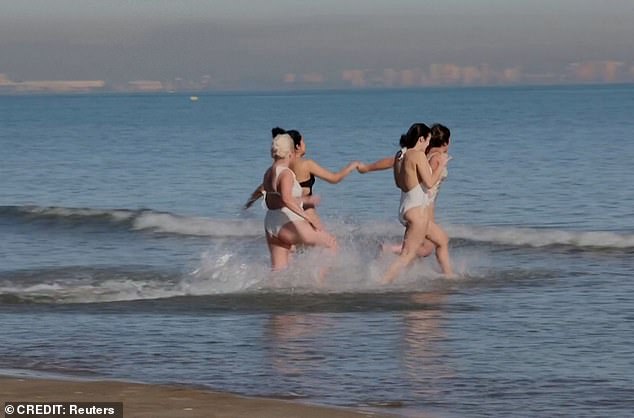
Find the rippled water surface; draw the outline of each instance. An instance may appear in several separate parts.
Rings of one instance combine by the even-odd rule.
[[[634,260],[634,140],[634,90],[633,86],[406,90],[289,94],[234,94],[201,96],[196,103],[181,95],[0,96],[0,177],[0,368],[9,373],[30,372],[194,385],[246,394],[296,398],[305,401],[382,410],[407,417],[517,416],[626,417],[634,410]],[[268,273],[268,255],[262,231],[263,210],[257,205],[247,212],[240,209],[269,164],[270,129],[277,125],[302,131],[310,158],[335,171],[351,160],[372,161],[394,153],[400,135],[414,121],[441,122],[452,128],[451,163],[439,197],[437,218],[451,236],[451,252],[459,278],[446,281],[432,258],[420,261],[392,287],[377,284],[392,256],[378,254],[379,243],[399,240],[404,228],[395,220],[399,196],[389,172],[352,174],[337,186],[318,180],[314,191],[323,197],[319,211],[327,227],[336,234],[342,247],[322,285],[316,280],[325,257],[314,250],[298,253],[290,270],[273,280]]]

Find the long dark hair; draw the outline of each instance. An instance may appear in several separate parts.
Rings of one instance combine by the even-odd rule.
[[[430,134],[431,130],[426,124],[422,123],[414,123],[409,129],[406,134],[402,135],[399,142],[401,147],[412,148],[416,146],[416,144],[420,137],[426,138]]]
[[[274,127],[271,132],[273,138],[281,134],[287,134],[293,139],[294,145],[296,149],[300,147],[302,139],[302,136],[300,132],[296,130],[283,130],[285,129],[278,127]]]
[[[441,147],[449,143],[451,134],[449,128],[441,124],[436,124],[432,125],[431,130],[431,137],[428,148],[426,150],[427,153],[431,148]]]

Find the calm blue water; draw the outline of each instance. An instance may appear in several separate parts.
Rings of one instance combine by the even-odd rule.
[[[78,376],[195,385],[247,394],[297,398],[304,401],[379,410],[404,416],[462,417],[551,416],[626,417],[634,410],[634,138],[634,86],[567,87],[206,95],[194,102],[182,95],[0,96],[0,368],[13,373],[23,370]],[[315,281],[322,257],[311,250],[297,255],[293,267],[275,280],[270,279],[260,205],[245,212],[240,208],[269,165],[270,129],[277,125],[302,131],[310,158],[335,171],[351,160],[372,161],[394,153],[399,136],[415,121],[444,123],[452,129],[452,160],[438,200],[437,219],[450,232],[452,256],[460,278],[448,282],[440,277],[435,259],[421,261],[390,288],[376,284],[391,257],[376,255],[379,242],[398,240],[404,231],[396,219],[399,195],[389,172],[353,174],[337,186],[318,181],[315,191],[323,197],[319,213],[342,247],[322,288]]]

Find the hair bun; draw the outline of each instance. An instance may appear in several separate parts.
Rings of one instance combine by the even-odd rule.
[[[273,138],[279,135],[287,133],[286,130],[283,129],[279,127],[276,127],[271,130],[272,136]]]
[[[399,141],[399,145],[402,147],[404,147],[406,146],[406,142],[407,136],[404,134],[402,134]]]

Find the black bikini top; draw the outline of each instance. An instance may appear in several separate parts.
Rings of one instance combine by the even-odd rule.
[[[309,192],[308,195],[312,197],[313,191],[312,189],[315,182],[315,176],[311,173],[310,178],[298,184],[303,188],[309,188]]]

